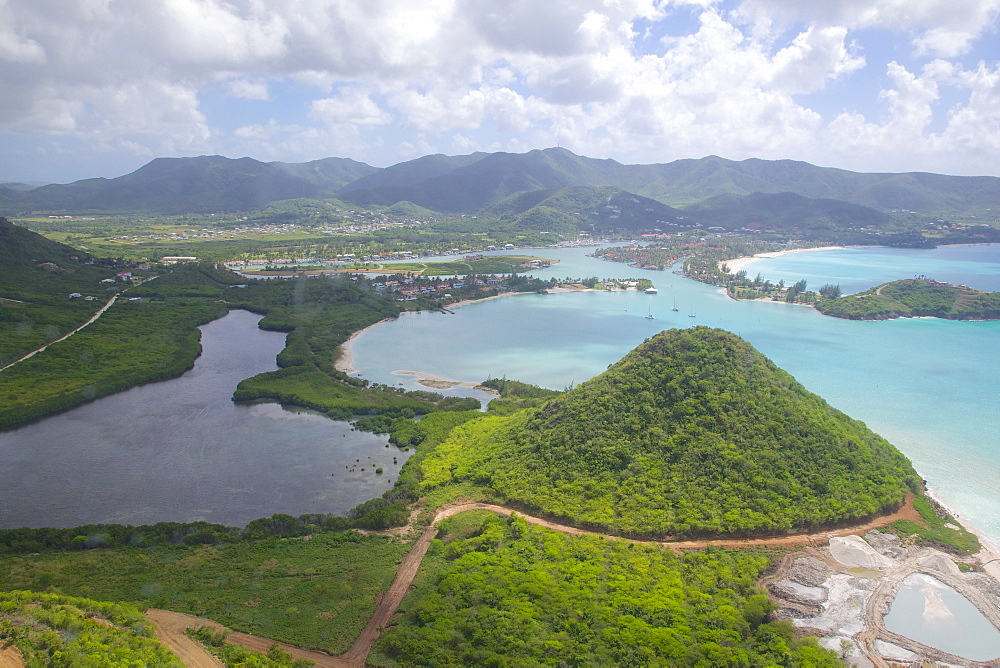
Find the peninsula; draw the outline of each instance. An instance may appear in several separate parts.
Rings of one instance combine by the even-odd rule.
[[[1000,320],[1000,292],[987,292],[961,285],[957,286],[927,278],[916,278],[890,282],[856,294],[817,300],[814,307],[823,314],[841,318],[860,320],[882,320],[903,317],[932,317],[956,320]]]

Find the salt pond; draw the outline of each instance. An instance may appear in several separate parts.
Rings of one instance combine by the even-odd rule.
[[[1000,657],[1000,633],[975,607],[969,600],[935,578],[918,572],[906,578],[894,601],[891,609],[884,619],[885,626],[890,630],[941,650],[975,661],[986,661]]]

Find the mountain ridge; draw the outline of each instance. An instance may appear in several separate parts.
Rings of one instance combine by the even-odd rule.
[[[0,188],[0,206],[10,210],[210,212],[251,210],[281,199],[336,197],[359,206],[389,206],[404,201],[445,214],[476,214],[516,194],[564,188],[616,188],[676,208],[705,207],[712,197],[793,194],[812,200],[834,200],[882,212],[916,211],[928,218],[979,209],[1000,208],[1000,178],[952,176],[920,172],[898,173],[865,173],[816,166],[802,161],[750,159],[735,161],[715,156],[664,163],[628,165],[613,160],[584,157],[562,148],[548,148],[519,153],[473,153],[459,156],[429,155],[380,169],[348,158],[327,158],[304,163],[261,162],[249,157],[234,159],[214,155],[188,158],[157,158],[131,173],[111,179],[85,179],[68,184],[51,184],[28,190]],[[869,212],[861,217],[875,219]]]

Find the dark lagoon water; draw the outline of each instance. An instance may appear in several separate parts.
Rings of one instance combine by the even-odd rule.
[[[260,316],[237,310],[201,328],[203,352],[191,370],[175,379],[133,388],[13,431],[0,433],[0,473],[5,483],[0,491],[0,528],[29,527],[66,527],[103,522],[134,524],[201,520],[237,526],[278,512],[297,515],[309,512],[341,513],[389,489],[407,455],[394,447],[386,448],[387,437],[352,431],[350,424],[301,410],[288,410],[276,404],[235,405],[230,399],[238,381],[261,372],[276,369],[275,357],[284,345],[284,335],[257,329]]]

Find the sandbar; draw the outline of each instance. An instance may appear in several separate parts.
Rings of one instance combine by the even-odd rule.
[[[450,389],[454,387],[461,387],[478,389],[492,393],[499,394],[499,393],[491,389],[483,387],[478,383],[465,381],[457,381],[445,378],[424,372],[409,370],[398,370],[391,372],[395,375],[402,375],[413,376],[417,378],[417,382],[424,386],[436,389]]]

